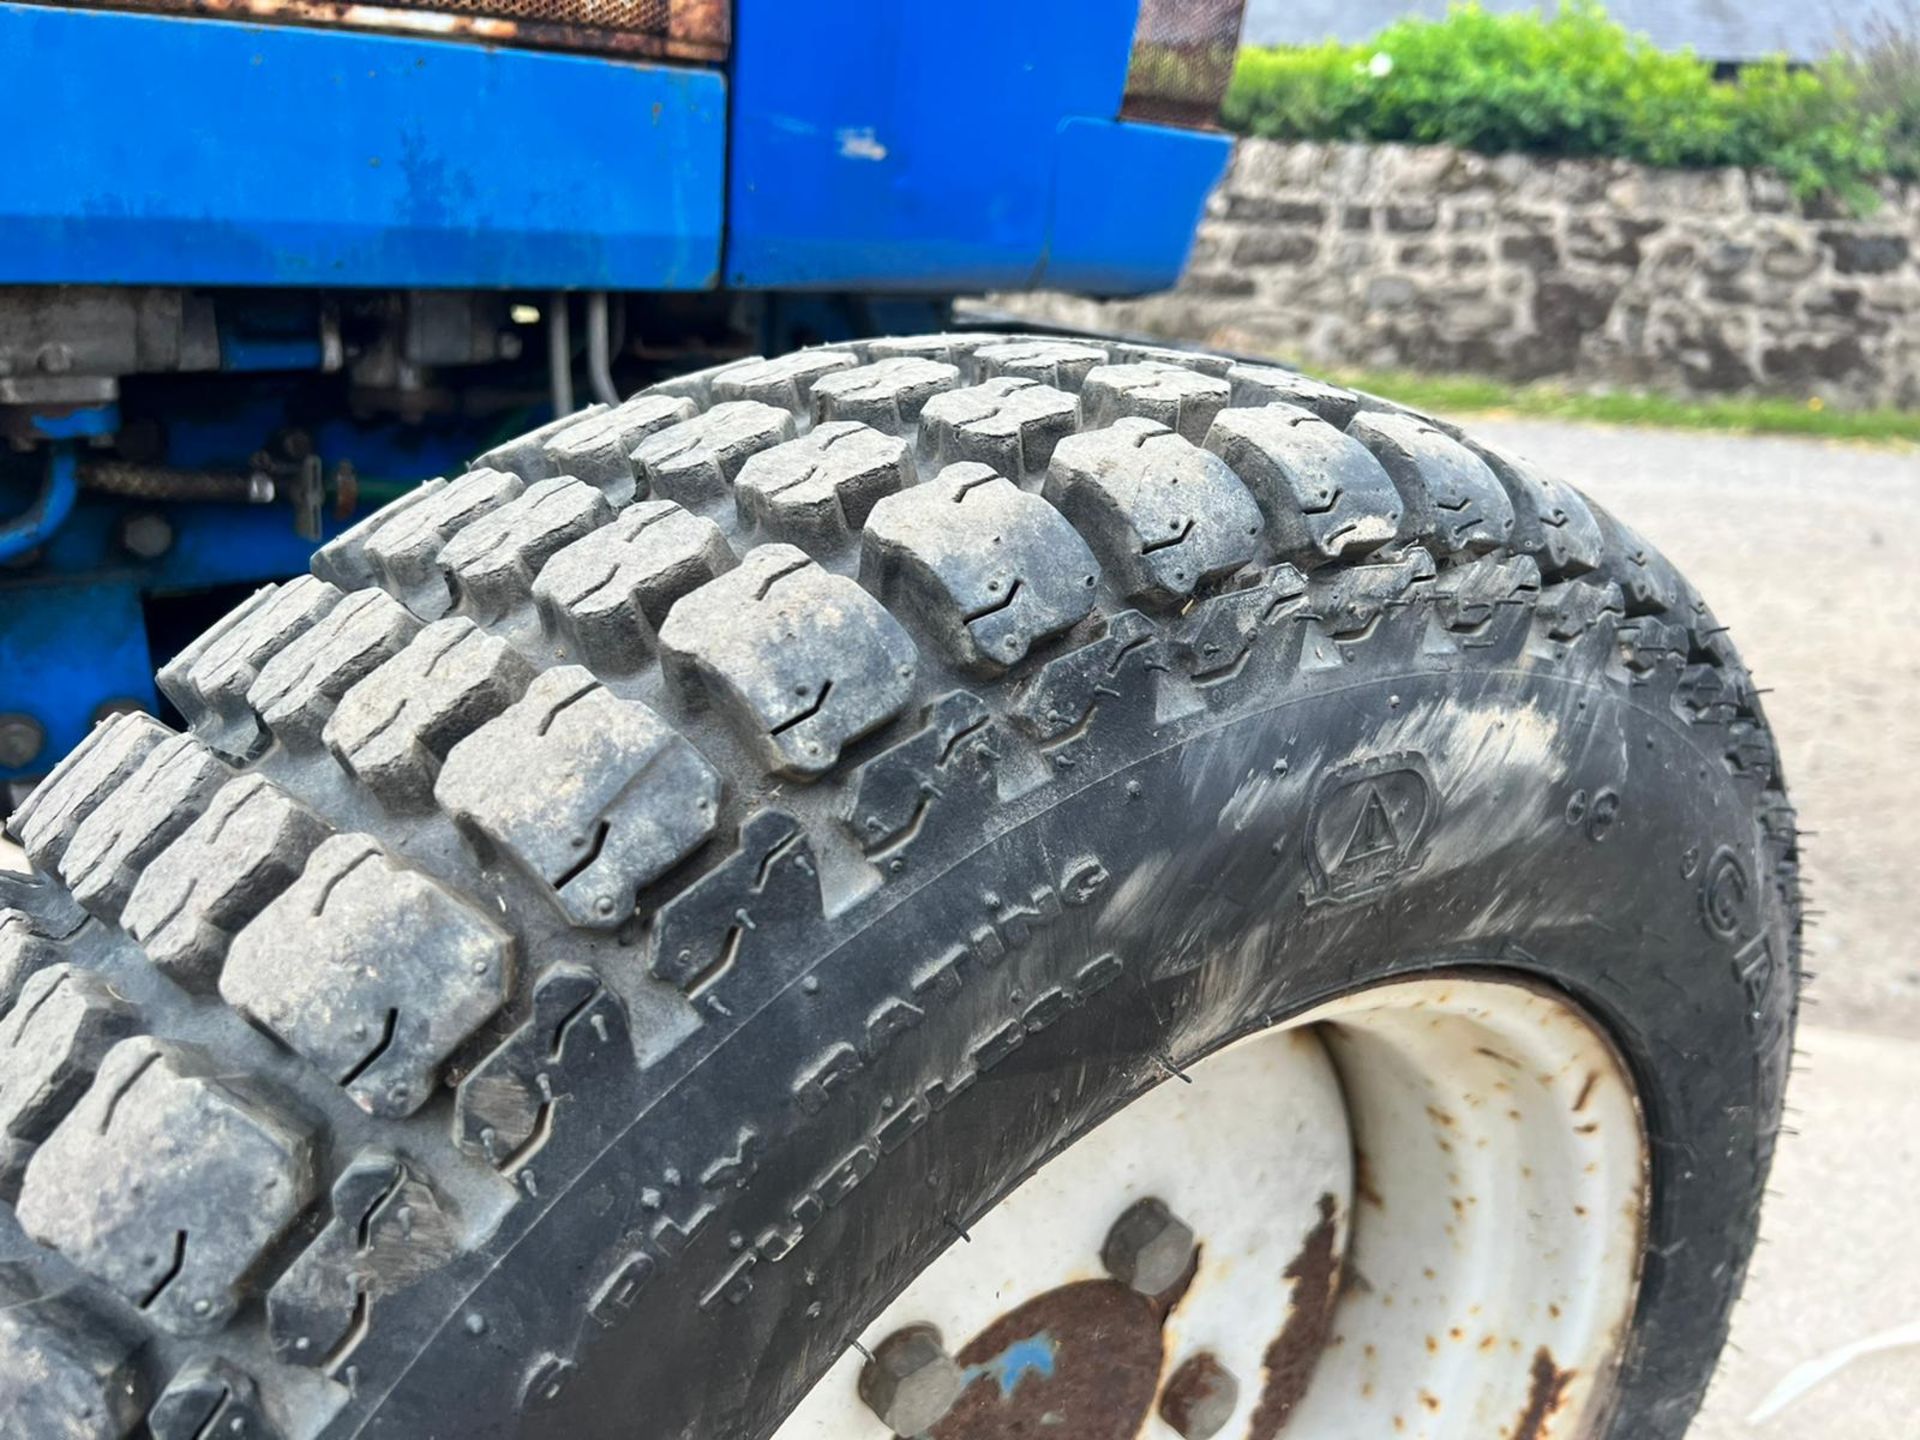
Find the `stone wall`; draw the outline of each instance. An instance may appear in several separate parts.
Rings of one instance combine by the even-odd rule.
[[[1556,376],[1582,388],[1637,387],[1676,393],[1770,392],[1850,406],[1920,406],[1920,187],[1886,187],[1879,207],[1864,218],[1834,206],[1801,206],[1774,175],[1736,170],[1660,171],[1618,161],[1479,156],[1448,148],[1245,141],[1207,210],[1185,280],[1173,293],[1098,306],[1032,297],[995,297],[996,303],[1056,319],[1138,330],[1319,365],[1480,372],[1523,381]]]

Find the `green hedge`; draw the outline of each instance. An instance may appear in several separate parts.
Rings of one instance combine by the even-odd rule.
[[[1549,18],[1532,13],[1490,15],[1474,4],[1456,5],[1443,21],[1399,21],[1367,43],[1243,50],[1222,109],[1227,125],[1242,132],[1278,138],[1448,144],[1494,154],[1508,151],[1620,157],[1658,166],[1760,165],[1778,170],[1804,198],[1827,192],[1870,204],[1870,181],[1911,167],[1914,153],[1889,154],[1893,121],[1865,95],[1859,62],[1842,57],[1815,69],[1792,69],[1780,61],[1748,65],[1731,80],[1717,80],[1712,66],[1692,54],[1663,52],[1610,19],[1593,0],[1573,0]]]

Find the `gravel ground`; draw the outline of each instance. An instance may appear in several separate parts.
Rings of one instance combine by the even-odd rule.
[[[1911,826],[1920,821],[1920,616],[1903,604],[1907,561],[1901,538],[1908,509],[1920,509],[1920,455],[1821,443],[1485,420],[1472,427],[1490,442],[1528,455],[1598,498],[1683,567],[1735,633],[1744,657],[1773,693],[1767,701],[1804,825],[1813,832],[1807,870],[1822,920],[1811,955],[1819,972],[1790,1097],[1796,1134],[1782,1141],[1758,1255],[1718,1379],[1690,1440],[1905,1440],[1920,1413],[1920,1355],[1911,1349],[1863,1360],[1819,1386],[1768,1424],[1750,1425],[1745,1418],[1791,1369],[1836,1347],[1920,1319],[1920,1253],[1908,1241],[1920,1173],[1920,919],[1912,874],[1920,849]],[[20,859],[0,840],[0,867]]]

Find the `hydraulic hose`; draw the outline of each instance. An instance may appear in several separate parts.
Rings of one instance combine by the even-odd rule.
[[[45,477],[36,500],[27,510],[10,520],[0,523],[0,563],[10,561],[35,549],[52,536],[72,513],[79,491],[78,467],[74,444],[66,440],[50,444]]]
[[[87,490],[140,500],[180,502],[211,502],[261,504],[273,503],[277,493],[273,479],[265,474],[178,469],[116,460],[90,460],[79,466],[81,485]]]

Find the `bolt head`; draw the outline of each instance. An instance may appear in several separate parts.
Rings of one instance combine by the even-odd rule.
[[[1239,1388],[1237,1380],[1211,1352],[1199,1352],[1183,1362],[1168,1380],[1160,1401],[1160,1414],[1170,1427],[1185,1440],[1210,1440],[1228,1424],[1238,1404]]]
[[[46,733],[43,726],[31,716],[19,713],[0,714],[0,766],[15,768],[26,766],[38,757],[46,744]]]
[[[1163,1201],[1151,1197],[1135,1203],[1114,1222],[1102,1250],[1102,1261],[1111,1276],[1149,1298],[1165,1293],[1185,1275],[1192,1261],[1196,1241],[1192,1230],[1171,1213]]]
[[[174,540],[174,530],[169,520],[159,513],[144,512],[126,516],[120,524],[120,537],[123,548],[133,556],[144,559],[158,559],[170,549]]]
[[[896,1332],[876,1346],[858,1381],[861,1398],[897,1436],[909,1437],[921,1435],[945,1417],[964,1389],[967,1381],[960,1367],[946,1352],[939,1331],[930,1325],[913,1325]]]

